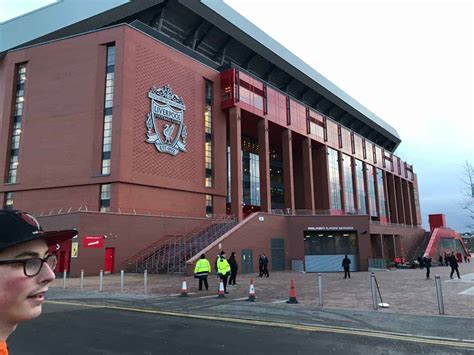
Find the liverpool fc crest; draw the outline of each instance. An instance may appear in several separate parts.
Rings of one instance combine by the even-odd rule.
[[[184,123],[184,112],[186,108],[183,99],[174,93],[169,85],[160,88],[152,87],[148,93],[148,96],[151,100],[151,107],[150,111],[147,115],[146,125],[147,129],[147,143],[154,144],[158,151],[170,154],[174,156],[180,151],[186,152],[186,136],[187,138],[186,126]]]

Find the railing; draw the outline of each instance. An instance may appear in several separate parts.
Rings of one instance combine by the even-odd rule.
[[[295,216],[306,216],[327,215],[325,216],[331,215],[335,216],[346,215],[367,215],[367,213],[363,213],[359,210],[354,210],[349,212],[345,211],[324,210],[320,210],[300,209],[293,209],[288,208],[284,209],[271,209],[270,214],[276,215]]]
[[[123,207],[119,208],[111,208],[107,211],[101,211],[96,208],[91,208],[87,205],[81,205],[79,206],[73,206],[61,207],[29,212],[32,215],[36,217],[44,217],[48,216],[69,214],[81,212],[122,215],[156,216],[159,217],[185,217],[189,218],[189,214],[177,212],[173,211],[173,212],[162,211],[141,209]],[[233,220],[235,216],[222,214],[213,214],[205,217],[194,217],[197,218],[215,220]]]
[[[181,273],[185,271],[186,261],[191,258],[209,245],[237,224],[237,220],[228,220],[226,221],[216,222],[199,232],[185,236],[179,235],[172,235],[168,236],[152,249],[143,250],[143,254],[134,260],[130,260],[125,268],[130,272],[141,272],[147,269],[149,273],[154,273],[165,272],[172,273],[174,272]]]
[[[387,269],[387,263],[386,259],[380,258],[368,258],[368,266],[369,268],[382,269]]]
[[[421,225],[411,225],[392,223],[388,222],[384,222],[369,220],[369,223],[375,225],[385,226],[401,228],[405,228],[420,229],[421,227]]]

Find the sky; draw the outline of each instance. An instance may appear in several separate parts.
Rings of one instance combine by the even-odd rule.
[[[424,227],[428,229],[428,213],[444,213],[449,227],[462,232],[469,221],[467,214],[459,207],[463,197],[460,178],[464,161],[474,162],[474,1],[464,0],[368,0],[364,1],[356,0],[225,0],[225,2],[295,54],[316,70],[397,130],[402,140],[395,154],[412,165],[418,176],[421,209]],[[0,0],[0,22],[51,3],[51,0]]]

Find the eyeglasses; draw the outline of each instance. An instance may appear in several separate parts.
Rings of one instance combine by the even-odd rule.
[[[15,260],[0,260],[0,265],[13,264],[23,264],[23,269],[25,276],[29,277],[33,277],[39,274],[45,262],[53,271],[56,267],[58,259],[56,255],[51,255],[45,258],[35,258]]]

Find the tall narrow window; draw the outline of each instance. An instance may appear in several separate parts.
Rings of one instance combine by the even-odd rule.
[[[110,174],[111,168],[111,154],[112,132],[112,117],[113,105],[114,83],[114,74],[115,52],[115,45],[109,45],[107,48],[106,71],[105,96],[104,99],[104,112],[103,135],[102,157],[101,172],[102,174],[106,175]]]
[[[5,195],[5,197],[4,208],[8,210],[12,210],[13,209],[13,205],[14,201],[13,202],[14,194],[13,192],[7,192]]]
[[[366,197],[365,183],[364,176],[364,166],[362,161],[357,159],[355,161],[356,178],[357,177],[356,181],[357,187],[357,192],[359,204],[359,210],[361,214],[367,214]]]
[[[380,217],[381,221],[385,219],[386,219],[387,215],[386,210],[386,203],[385,194],[384,181],[382,169],[376,168],[376,173],[378,192],[378,196],[380,213]]]
[[[204,150],[205,158],[205,187],[213,187],[213,140],[212,117],[212,107],[213,89],[212,82],[205,80],[205,91],[204,114],[205,138],[205,152]]]
[[[345,206],[346,213],[351,214],[355,213],[354,191],[353,186],[352,166],[351,162],[351,158],[349,155],[343,154],[343,164],[344,184]]]
[[[206,197],[206,216],[208,217],[212,217],[213,213],[213,196],[207,194]]]
[[[378,217],[378,215],[376,203],[375,184],[376,182],[374,174],[374,167],[370,165],[366,165],[368,166],[367,171],[368,189],[370,212],[371,217]]]
[[[110,211],[111,188],[111,184],[102,184],[100,188],[100,201],[99,199],[100,212],[106,212]]]
[[[17,174],[19,162],[19,152],[22,122],[24,108],[26,73],[26,64],[17,65],[16,79],[15,102],[13,117],[13,124],[11,134],[11,139],[9,155],[9,159],[8,174],[6,178],[7,183],[17,183]]]
[[[328,148],[328,160],[329,172],[330,194],[330,208],[334,210],[341,210],[342,208],[340,179],[338,157],[338,153],[335,149]]]

